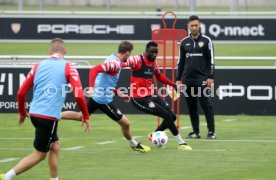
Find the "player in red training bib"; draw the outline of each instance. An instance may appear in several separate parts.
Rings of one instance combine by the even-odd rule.
[[[158,45],[155,41],[151,41],[147,43],[145,53],[132,57],[128,59],[125,65],[131,68],[132,72],[131,79],[131,96],[131,101],[135,108],[143,112],[164,118],[161,124],[155,131],[163,131],[168,128],[174,136],[179,144],[178,149],[183,150],[191,150],[192,148],[184,141],[176,127],[174,123],[176,119],[176,115],[172,111],[168,104],[161,99],[158,95],[154,94],[154,90],[152,88],[152,80],[154,76],[159,81],[165,84],[172,86],[176,89],[178,88],[175,83],[171,81],[165,76],[161,73],[157,65],[156,59],[158,52]],[[151,140],[152,134],[148,134],[148,139]]]

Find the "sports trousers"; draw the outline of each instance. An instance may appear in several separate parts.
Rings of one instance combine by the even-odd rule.
[[[176,121],[176,116],[171,110],[168,104],[161,99],[161,98],[157,96],[158,97],[146,96],[148,97],[138,98],[131,98],[131,101],[135,108],[145,113],[154,115],[163,118],[163,120],[159,127],[154,131],[162,131],[168,128],[169,128],[171,132],[174,136],[178,135],[178,131],[174,123],[175,119]]]
[[[215,129],[214,114],[212,106],[210,100],[210,91],[206,90],[206,86],[200,86],[193,84],[184,84],[188,87],[186,91],[188,96],[186,96],[186,100],[189,111],[190,119],[193,129],[194,132],[198,134],[200,133],[199,124],[198,102],[199,101],[201,107],[204,112],[207,124],[208,131],[211,132],[215,133]]]

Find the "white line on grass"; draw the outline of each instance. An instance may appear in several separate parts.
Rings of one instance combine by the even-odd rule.
[[[232,122],[238,120],[236,119],[225,119],[221,121],[228,122]]]
[[[32,150],[34,148],[0,148],[0,150]]]
[[[193,127],[190,126],[184,126],[180,127],[180,129],[189,129]]]
[[[246,139],[242,140],[223,140],[219,139],[221,140],[215,139],[216,140],[204,139],[189,139],[185,138],[190,142],[194,141],[201,142],[247,142],[251,143],[249,142],[256,143],[276,143],[276,140],[244,140]],[[169,139],[169,141],[175,141],[175,139]]]
[[[225,149],[194,149],[190,151],[204,152],[223,152],[228,150]]]
[[[34,140],[34,137],[30,138],[23,138],[19,137],[15,138],[10,138],[6,137],[8,138],[0,138],[0,140]],[[80,137],[76,138],[74,137],[72,138],[59,138],[62,140],[67,140],[82,139],[92,139],[89,137]]]
[[[189,129],[193,127],[191,126],[184,126],[180,127],[180,129]],[[207,124],[206,123],[202,123],[202,124],[199,125],[201,126],[206,126]]]
[[[84,146],[77,146],[73,147],[63,148],[62,150],[72,151],[82,149],[86,147]]]
[[[217,140],[194,140],[197,141],[212,142],[246,142],[261,143],[276,143],[276,140],[221,140],[215,139]]]
[[[6,159],[0,160],[0,163],[3,163],[17,160],[20,158],[8,158]]]
[[[138,138],[142,138],[144,136],[133,136],[133,138],[138,139]]]
[[[133,136],[134,139],[138,139],[144,137],[142,136]],[[123,137],[122,139],[126,140],[127,139]]]
[[[0,140],[33,140],[35,138],[0,138]]]
[[[20,148],[13,147],[9,148],[0,148],[0,150],[31,150],[34,148]],[[70,151],[71,149],[71,151],[81,149],[86,147],[84,146],[78,146],[74,147],[62,148],[62,150],[66,150]]]
[[[117,142],[115,141],[106,141],[97,143],[96,144],[100,145],[111,144]]]

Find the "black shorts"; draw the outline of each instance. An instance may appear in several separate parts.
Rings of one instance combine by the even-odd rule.
[[[31,117],[31,121],[34,127],[35,127],[35,131],[34,148],[39,151],[42,152],[48,152],[52,143],[58,140],[59,140],[57,133],[57,131],[58,121],[51,120],[40,118],[35,117]]]
[[[88,108],[89,114],[93,114],[95,111],[99,109],[100,110],[108,116],[115,121],[119,121],[123,116],[123,114],[121,112],[112,102],[108,104],[101,104],[97,102],[91,98],[89,98],[87,102],[87,106]]]

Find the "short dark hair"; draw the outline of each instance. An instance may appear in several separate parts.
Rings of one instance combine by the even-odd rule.
[[[128,41],[124,41],[120,43],[118,47],[118,53],[122,54],[127,52],[128,50],[130,53],[133,49],[133,44]]]
[[[147,43],[146,46],[146,50],[150,48],[151,46],[156,47],[158,47],[158,45],[155,41],[151,41]]]
[[[199,17],[197,15],[193,15],[189,17],[189,22],[196,20],[200,21]]]

